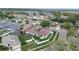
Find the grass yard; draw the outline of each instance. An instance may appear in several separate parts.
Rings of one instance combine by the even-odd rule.
[[[21,34],[19,36],[18,34],[19,40],[20,38],[21,43],[25,43],[25,41],[31,39],[33,37],[31,35]]]
[[[2,35],[5,30],[1,29],[0,30],[0,35]]]
[[[32,42],[30,42],[21,46],[22,51],[26,51],[34,48],[38,46],[37,45],[33,40]]]
[[[26,43],[25,40],[31,39],[32,36],[30,37],[25,35],[21,35],[19,37],[21,42],[25,44],[21,44],[21,49],[22,49],[22,51],[27,51],[36,48],[37,47],[43,46],[43,47],[34,50],[34,51],[40,50],[44,48],[49,47],[49,43],[51,45],[52,44],[51,42],[53,41],[54,38],[55,38],[55,40],[57,41],[58,37],[59,34],[56,34],[56,32],[54,33],[54,35],[53,34],[49,41],[46,42],[38,45],[33,41]],[[45,46],[43,46],[44,44]],[[56,36],[56,37],[55,37]],[[48,37],[47,38],[48,38]],[[25,43],[24,42],[25,42]]]
[[[8,48],[3,46],[4,45],[0,45],[0,51],[8,51]]]
[[[58,40],[59,34],[59,33],[54,32],[54,36],[53,34],[49,41],[39,45],[37,46],[40,46],[45,45],[43,47],[36,49],[33,51],[37,51],[45,48],[48,47]],[[52,40],[55,39],[54,41]],[[56,38],[54,37],[56,36]],[[58,35],[56,35],[56,34],[57,34]],[[53,42],[52,43],[52,41],[53,41]]]
[[[6,34],[7,33],[11,31],[8,30],[0,29],[0,35]]]
[[[21,47],[22,51],[26,51],[35,47],[36,45],[33,41],[28,43],[24,42],[27,40],[32,39],[32,36],[31,35],[21,34],[17,36],[19,37],[19,39],[21,42]]]
[[[35,35],[34,34],[33,38],[38,41],[43,41],[49,39],[49,38],[52,34],[51,32],[47,37],[47,38],[42,39],[39,37]]]

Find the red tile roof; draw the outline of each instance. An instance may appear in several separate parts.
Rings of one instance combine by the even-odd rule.
[[[51,30],[52,29],[46,28],[44,28],[40,30],[37,34],[37,35],[42,36],[47,36]]]
[[[34,25],[29,24],[25,24],[22,28],[24,29],[20,30],[24,32],[29,29]]]
[[[24,32],[33,34],[37,33],[38,29],[37,30],[37,26],[33,26]]]
[[[40,36],[47,36],[51,30],[50,28],[43,28],[39,30],[37,27],[39,26],[34,25],[29,25],[31,26],[27,25],[26,25],[24,26],[22,31],[26,33],[32,34],[36,34]]]

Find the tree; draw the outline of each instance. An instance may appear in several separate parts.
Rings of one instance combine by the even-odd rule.
[[[10,12],[0,12],[0,18],[5,19],[5,18],[12,19],[16,17],[12,15],[10,17],[9,14],[10,16]]]
[[[44,12],[39,12],[40,15],[44,15]]]
[[[77,32],[76,28],[72,27],[68,30],[68,34],[66,35],[71,36],[75,36],[75,35]]]
[[[67,38],[66,36],[68,44],[68,49],[70,50],[74,50],[78,47],[75,45],[76,39],[75,41],[76,37],[75,36],[77,32],[76,28],[72,27],[68,30]],[[75,38],[75,39],[74,40],[74,38]]]
[[[61,14],[60,12],[57,12],[53,13],[53,14],[56,20],[57,19],[58,20],[60,18]]]
[[[29,13],[26,13],[27,16],[29,16]]]
[[[61,13],[63,14],[61,15],[68,16],[71,14],[69,13],[64,12],[65,13]]]
[[[14,16],[10,15],[12,16],[8,16],[8,19],[12,19],[16,17]]]
[[[24,21],[27,23],[25,24],[29,24],[29,21],[28,20]]]
[[[69,46],[69,49],[74,50],[78,47],[72,42],[71,42]]]
[[[33,15],[36,16],[36,13],[34,11]]]
[[[40,25],[43,27],[50,27],[51,23],[51,21],[49,20],[43,20]]]
[[[67,50],[74,50],[78,47],[75,45],[76,40],[76,37],[75,37],[77,33],[77,31],[75,27],[74,27],[72,23],[68,22],[65,22],[63,26],[68,32],[66,37],[67,45]]]
[[[71,26],[69,22],[64,22],[63,27],[66,29],[70,29]]]

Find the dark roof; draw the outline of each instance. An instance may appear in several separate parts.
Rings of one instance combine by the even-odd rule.
[[[9,24],[10,26],[6,29],[18,30],[20,29],[20,25],[16,23],[12,24],[13,23]]]
[[[0,26],[1,28],[5,28],[9,26],[9,24],[5,22],[0,22]]]
[[[0,22],[0,28],[6,29],[9,30],[16,30],[20,29],[20,25],[17,23],[10,23],[4,22]]]

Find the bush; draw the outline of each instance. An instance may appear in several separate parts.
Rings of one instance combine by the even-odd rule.
[[[50,27],[51,23],[51,21],[47,20],[43,20],[40,25],[43,27]]]
[[[7,51],[9,48],[2,45],[0,45],[0,51]]]

